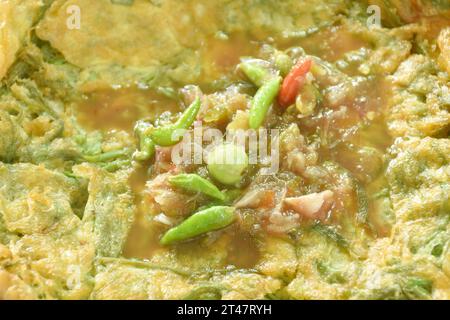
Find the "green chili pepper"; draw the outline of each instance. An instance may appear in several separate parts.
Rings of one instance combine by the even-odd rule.
[[[145,161],[151,158],[152,158],[155,153],[155,145],[153,141],[150,137],[146,136],[145,136],[140,139],[140,150],[135,152],[134,154],[134,158],[138,161]]]
[[[236,218],[235,212],[233,207],[221,206],[215,206],[196,213],[191,216],[179,225],[167,231],[159,242],[163,245],[168,245],[195,237],[202,234],[221,229],[233,223]]]
[[[134,153],[133,157],[138,161],[145,161],[153,157],[155,153],[155,145],[153,141],[147,132],[149,128],[152,128],[148,124],[142,121],[138,121],[135,127],[135,133],[139,141],[139,150]]]
[[[213,184],[209,181],[196,174],[180,174],[169,178],[169,181],[173,186],[185,189],[189,191],[200,192],[205,194],[211,197],[218,199],[222,201],[225,200],[225,195]]]
[[[273,102],[280,90],[281,78],[279,77],[275,77],[264,84],[256,93],[251,106],[249,116],[249,124],[251,129],[257,129],[261,126],[265,119],[267,113],[270,106]]]
[[[269,71],[263,67],[258,65],[250,60],[246,60],[239,64],[239,67],[244,73],[252,82],[254,84],[259,87],[261,87],[267,79],[269,75]]]
[[[193,103],[188,107],[177,121],[176,123],[170,125],[157,128],[152,131],[150,135],[154,143],[161,146],[170,146],[178,143],[181,138],[173,139],[173,134],[178,130],[185,130],[189,128],[193,123],[200,109],[201,105],[201,101],[198,96]]]

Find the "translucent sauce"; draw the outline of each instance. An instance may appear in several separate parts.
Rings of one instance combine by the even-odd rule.
[[[324,137],[321,153],[321,160],[332,160],[337,162],[356,176],[364,169],[358,161],[354,162],[353,152],[349,146],[354,145],[367,145],[375,148],[383,154],[392,141],[386,130],[381,108],[386,102],[386,97],[389,92],[389,84],[380,79],[375,79],[362,83],[356,96],[350,97],[343,103],[346,109],[344,117],[331,120],[327,116],[325,111],[311,118],[299,121],[300,131],[306,134],[314,134],[319,128]],[[145,118],[152,120],[165,111],[176,112],[178,108],[177,102],[164,96],[151,89],[145,90],[134,88],[94,92],[78,105],[78,120],[89,129],[108,130],[120,129],[131,132],[136,121]],[[218,81],[225,79],[232,81],[237,79],[235,69],[241,56],[257,55],[262,44],[243,34],[221,38],[221,34],[212,36],[198,48],[204,60],[205,67],[203,72],[204,80],[196,84],[207,90],[215,87],[211,80]],[[145,184],[150,176],[148,172],[149,164],[143,164],[131,175],[130,185],[134,193],[137,210],[135,222],[130,232],[124,255],[131,258],[151,259],[155,252],[163,249],[159,243],[159,238],[164,229],[145,223],[147,209],[143,200]],[[302,46],[308,54],[316,55],[328,61],[333,62],[340,59],[348,52],[368,46],[366,42],[343,28],[331,27],[305,38],[293,40],[279,39],[271,39],[269,44],[282,49],[292,46]],[[260,256],[256,240],[232,227],[224,231],[232,237],[227,250],[228,254],[227,263],[242,268],[251,268],[257,263]],[[176,245],[172,247],[176,252],[188,253],[196,243],[195,239],[187,244]],[[352,70],[346,70],[350,75]]]

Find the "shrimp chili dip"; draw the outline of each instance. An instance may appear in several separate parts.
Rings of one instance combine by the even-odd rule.
[[[0,0],[0,299],[450,299],[450,92],[450,2],[446,0],[374,1],[316,0],[183,0]]]

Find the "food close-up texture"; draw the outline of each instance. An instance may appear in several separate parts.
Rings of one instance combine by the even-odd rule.
[[[287,299],[292,300],[365,299],[450,299],[450,0],[283,0],[0,0],[0,300],[21,299]],[[236,133],[247,133],[243,143]]]

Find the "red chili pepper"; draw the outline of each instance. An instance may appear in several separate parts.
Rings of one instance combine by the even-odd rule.
[[[305,83],[306,79],[306,74],[310,71],[312,64],[312,59],[306,59],[301,61],[294,66],[290,72],[285,78],[282,85],[278,99],[279,104],[283,107],[286,107],[294,103],[297,96],[299,92]]]

